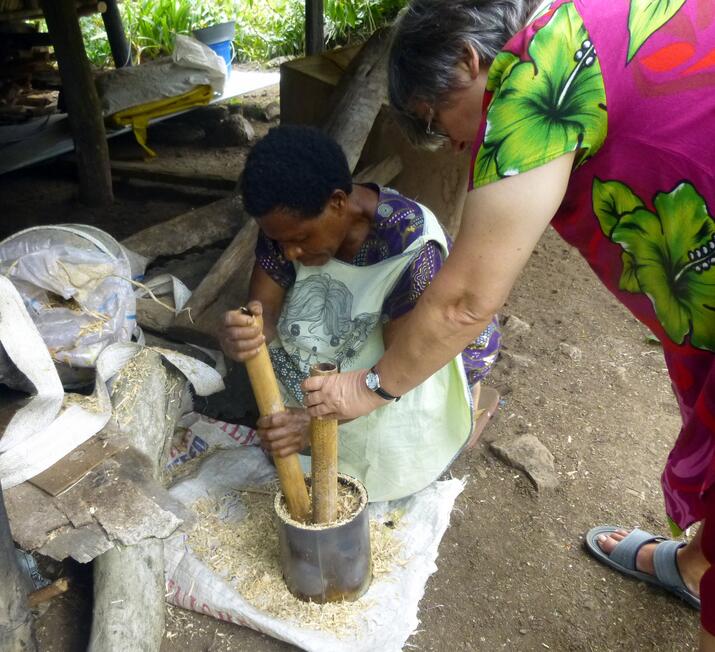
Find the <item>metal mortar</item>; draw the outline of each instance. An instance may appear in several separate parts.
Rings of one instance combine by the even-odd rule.
[[[319,603],[356,600],[368,589],[372,578],[372,567],[369,531],[369,516],[367,506],[367,492],[360,481],[340,473],[337,480],[344,486],[349,485],[360,497],[360,504],[355,514],[348,519],[329,525],[302,524],[292,520],[282,504],[283,497],[280,491],[276,495],[274,505],[277,517],[283,577],[290,592],[299,599]]]

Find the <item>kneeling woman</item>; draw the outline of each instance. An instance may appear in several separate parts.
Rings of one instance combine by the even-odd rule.
[[[401,318],[407,314],[440,268],[451,244],[434,215],[425,207],[391,190],[368,184],[353,184],[345,157],[339,146],[321,131],[309,127],[283,126],[272,129],[252,150],[247,159],[241,183],[245,210],[257,220],[260,228],[251,283],[249,308],[264,315],[264,337],[251,324],[253,320],[237,310],[226,313],[222,345],[227,356],[240,362],[251,358],[266,337],[276,375],[284,390],[288,411],[259,420],[259,434],[265,449],[278,456],[301,451],[307,446],[309,418],[302,406],[301,384],[313,363],[330,362],[345,370],[370,367],[381,357]],[[364,417],[339,425],[339,470],[363,481],[372,501],[400,498],[424,488],[443,472],[461,450],[475,441],[480,429],[473,426],[472,395],[479,396],[479,383],[496,359],[500,340],[497,317],[470,347],[418,387],[381,408]],[[495,409],[495,392],[486,388],[480,393],[488,407],[482,419]],[[367,384],[373,391],[382,392],[377,374],[369,374]]]

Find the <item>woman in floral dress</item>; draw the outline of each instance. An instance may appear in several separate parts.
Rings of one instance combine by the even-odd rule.
[[[456,150],[472,147],[471,187],[453,252],[377,365],[383,386],[392,394],[405,393],[485,327],[487,316],[499,310],[548,223],[579,250],[608,289],[660,339],[684,423],[661,476],[666,509],[675,533],[699,521],[703,525],[690,545],[656,539],[645,533],[606,527],[588,533],[592,552],[607,564],[667,588],[701,609],[702,650],[715,650],[715,531],[715,283],[715,4],[705,0],[561,0],[541,5],[520,0],[414,0],[396,25],[390,60],[390,98],[405,130],[416,143],[448,139]],[[304,383],[311,413],[353,417],[385,403],[364,385],[364,370],[328,379],[310,379]]]

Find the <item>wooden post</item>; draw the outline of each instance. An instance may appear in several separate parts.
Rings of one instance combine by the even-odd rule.
[[[323,0],[305,0],[305,51],[307,56],[322,53],[324,45],[324,21]]]
[[[261,416],[273,414],[284,410],[284,405],[266,345],[260,347],[258,354],[245,363],[250,381]],[[285,457],[274,456],[274,461],[289,513],[293,519],[305,523],[310,513],[310,502],[303,474],[297,454],[292,454]],[[255,323],[262,329],[263,325],[262,316],[254,316]],[[247,309],[243,308],[244,314],[251,314]]]
[[[67,104],[69,121],[77,153],[81,202],[93,206],[102,206],[113,202],[112,184],[106,135],[99,100],[81,35],[75,0],[39,0],[41,5],[52,40],[62,80],[64,97]]]
[[[336,419],[327,419],[319,417],[313,417],[310,424],[311,454],[312,482],[312,515],[314,524],[325,524],[334,522],[337,518],[337,500],[338,478],[337,466],[338,436],[338,424]],[[337,370],[335,365],[328,363],[322,363],[311,366],[310,376],[322,376],[336,374]]]
[[[23,582],[22,573],[18,563],[5,507],[0,487],[0,580],[2,588],[0,590],[0,649],[4,652],[31,652],[37,649],[32,630],[32,618],[27,603],[27,583]]]

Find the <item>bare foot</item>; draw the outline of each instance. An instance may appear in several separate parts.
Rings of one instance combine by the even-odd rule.
[[[677,561],[678,569],[688,589],[695,595],[699,597],[699,587],[700,579],[708,566],[703,567],[701,560],[706,563],[695,540],[677,551]],[[657,543],[650,543],[642,546],[638,551],[636,558],[636,568],[641,572],[653,575],[655,574],[653,558]],[[630,532],[620,529],[609,535],[600,535],[597,540],[600,547],[606,554],[610,555],[620,541],[624,539]],[[696,551],[693,546],[697,547]],[[699,544],[699,537],[697,543]]]

